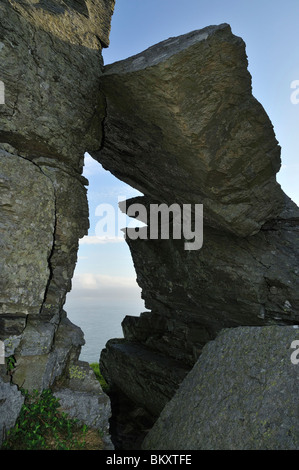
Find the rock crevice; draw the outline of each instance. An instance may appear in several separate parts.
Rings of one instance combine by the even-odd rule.
[[[31,390],[52,387],[72,414],[77,409],[81,419],[107,428],[110,410],[109,399],[91,379],[89,366],[77,360],[84,341],[82,330],[70,322],[63,308],[77,261],[78,242],[89,230],[86,180],[82,175],[84,152],[88,152],[113,174],[142,192],[144,196],[127,202],[127,211],[135,201],[147,207],[153,204],[203,205],[204,243],[199,250],[186,250],[184,239],[170,239],[127,238],[146,309],[139,317],[127,316],[123,322],[124,339],[110,339],[101,355],[100,364],[111,391],[113,441],[117,448],[136,449],[141,447],[144,436],[154,427],[144,446],[156,448],[160,429],[170,425],[167,407],[182,384],[188,384],[190,370],[206,358],[206,367],[215,365],[204,351],[211,351],[224,337],[221,332],[229,328],[228,336],[240,333],[243,339],[247,328],[259,328],[262,334],[273,327],[275,334],[287,325],[299,324],[298,243],[299,209],[283,192],[275,178],[281,164],[280,149],[270,120],[262,106],[253,96],[244,41],[233,34],[228,24],[212,26],[164,41],[133,57],[104,67],[101,52],[109,43],[110,22],[115,0],[56,0],[28,1],[3,0],[0,5],[0,76],[5,85],[5,103],[0,106],[0,209],[1,253],[0,340],[5,342],[7,356],[15,356],[15,369],[8,375],[5,366],[0,365],[0,399],[16,405],[16,414],[1,414],[0,431],[12,427],[23,401],[17,387]],[[229,443],[210,439],[203,425],[204,440],[191,445],[206,447],[227,447]],[[71,374],[75,367],[86,380],[79,384]],[[259,426],[246,440],[256,439],[264,428]],[[279,437],[278,441],[291,448],[290,440]],[[229,400],[225,393],[222,404]]]

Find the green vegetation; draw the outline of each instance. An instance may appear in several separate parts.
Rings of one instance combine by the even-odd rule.
[[[25,395],[25,401],[15,426],[9,431],[6,439],[2,446],[2,450],[78,450],[82,449],[89,450],[98,450],[103,449],[103,443],[98,431],[88,429],[86,425],[79,425],[78,421],[70,418],[58,408],[60,407],[59,400],[52,394],[51,390],[45,390],[41,393],[35,391],[31,394],[25,391],[21,392]]]
[[[107,393],[109,392],[109,386],[103,377],[100,371],[98,363],[91,363],[90,366],[93,370],[95,374],[96,377],[100,383],[101,386],[104,392]]]

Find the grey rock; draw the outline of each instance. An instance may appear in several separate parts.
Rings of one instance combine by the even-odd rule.
[[[29,161],[16,155],[0,150],[0,176],[1,180],[0,189],[1,202],[0,211],[1,237],[0,241],[1,259],[0,279],[1,285],[0,312],[1,324],[8,328],[7,334],[20,334],[25,325],[26,314],[38,314],[43,302],[50,273],[48,261],[54,242],[55,212],[55,201],[53,184],[36,165]],[[13,327],[13,316],[17,317]]]
[[[251,326],[278,324],[294,324],[299,322],[299,272],[297,268],[299,256],[299,209],[290,199],[286,197],[286,208],[277,219],[268,224],[256,235],[246,238],[241,238],[204,226],[204,241],[202,249],[190,252],[186,251],[182,240],[134,240],[127,238],[137,274],[137,281],[141,289],[146,308],[152,311],[135,319],[125,320],[123,327],[126,339],[140,343],[190,364],[194,364],[204,344],[215,336],[223,328],[246,325]]]
[[[74,0],[61,0],[25,1],[5,0],[0,3],[0,56],[0,75],[5,87],[5,103],[0,105],[0,208],[1,252],[0,339],[5,341],[6,355],[14,355],[17,364],[10,377],[11,382],[30,391],[52,387],[65,373],[68,365],[77,361],[84,341],[82,330],[67,320],[63,308],[67,293],[71,288],[71,281],[77,260],[78,242],[87,232],[89,227],[86,188],[88,181],[81,176],[85,151],[100,148],[102,136],[102,122],[105,112],[105,100],[99,88],[99,80],[103,70],[102,48],[109,45],[110,22],[115,0],[89,0],[81,2]],[[83,408],[84,394],[89,393],[89,409],[95,409],[96,403],[91,391],[76,391],[78,407]],[[98,398],[106,423],[109,398]]]
[[[147,436],[142,447],[149,450],[299,450],[299,426],[298,422],[299,408],[298,392],[299,366],[291,362],[292,342],[299,339],[299,327],[268,326],[270,327],[242,327],[222,331],[216,339],[205,346],[199,359],[173,398],[165,407],[158,420]]]
[[[217,336],[222,329],[240,326],[287,325],[299,323],[299,272],[297,268],[299,256],[299,209],[283,192],[276,181],[276,174],[280,167],[280,150],[271,123],[262,106],[253,98],[244,42],[232,34],[228,24],[210,27],[165,41],[133,57],[105,67],[100,86],[108,101],[102,148],[91,154],[116,176],[138,189],[145,195],[126,202],[128,207],[137,202],[149,209],[150,204],[203,204],[204,222],[203,247],[199,250],[185,251],[184,240],[168,240],[132,239],[128,229],[127,238],[145,305],[149,311],[138,317],[127,316],[123,322],[124,340],[111,340],[101,354],[101,368],[106,379],[114,390],[117,403],[127,396],[131,401],[131,415],[140,407],[155,415],[176,391],[180,381],[171,380],[176,370],[172,360],[186,370],[192,368],[206,344]],[[155,365],[157,356],[167,371],[167,377]],[[144,350],[146,359],[142,360]]]
[[[71,322],[64,316],[60,321],[58,326],[55,330],[55,335],[53,335],[53,324],[45,321],[43,317],[34,321],[30,319],[28,327],[24,331],[19,345],[14,352],[16,360],[16,366],[12,376],[12,381],[20,387],[22,387],[29,391],[37,390],[41,391],[50,387],[54,384],[55,380],[63,374],[70,361],[77,361],[80,354],[81,346],[85,343],[82,330]]]
[[[163,408],[173,395],[175,389],[176,389],[188,372],[188,368],[183,364],[150,349],[143,345],[119,339],[113,339],[108,341],[105,349],[101,352],[100,367],[101,371],[108,383],[122,391],[130,400],[138,406],[141,406],[155,417],[158,417]]]
[[[276,174],[280,167],[280,150],[270,121],[261,104],[252,96],[251,77],[247,69],[247,60],[244,41],[232,34],[228,24],[212,26],[164,41],[135,56],[105,67],[101,82],[101,88],[106,97],[107,103],[103,143],[100,150],[90,153],[116,176],[130,184],[152,199],[169,204],[203,204],[206,223],[244,237],[256,233],[266,221],[277,216],[283,207],[283,194],[276,180]]]
[[[43,305],[41,311],[42,315],[51,316],[59,314],[65,302],[66,295],[71,289],[71,281],[77,260],[77,256],[79,239],[88,233],[89,224],[88,215],[89,215],[85,184],[88,184],[87,180],[80,176],[66,165],[60,162],[55,162],[55,164],[46,158],[35,158],[34,163],[39,166],[52,183],[55,191],[55,224],[54,243],[49,261],[51,274],[48,283]]]
[[[6,436],[6,433],[12,428],[13,428],[18,417],[22,406],[24,402],[24,398],[21,393],[16,386],[9,383],[3,381],[0,376],[0,448],[2,443]]]
[[[78,361],[71,363],[68,369],[64,374],[64,380],[58,382],[54,388],[54,395],[60,400],[61,409],[67,413],[71,417],[79,420],[82,424],[86,424],[91,428],[103,431],[106,446],[112,446],[109,431],[109,420],[111,416],[111,412],[110,399],[103,391],[91,368],[87,362]]]

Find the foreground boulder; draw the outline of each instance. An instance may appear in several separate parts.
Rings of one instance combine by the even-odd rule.
[[[199,359],[171,401],[167,404],[156,423],[143,443],[143,449],[156,450],[299,450],[299,399],[298,395],[299,365],[291,360],[296,361],[296,351],[292,345],[296,340],[298,351],[299,327],[268,326],[270,327],[242,327],[223,331],[216,339],[205,346]]]
[[[107,169],[145,194],[159,201],[169,203],[204,203],[204,213],[208,223],[235,234],[245,236],[256,233],[265,221],[278,215],[283,206],[283,194],[274,177],[280,167],[280,150],[270,120],[261,105],[252,95],[251,77],[247,69],[247,59],[243,40],[233,35],[228,24],[213,26],[162,42],[135,56],[105,67],[105,72],[101,80],[101,88],[107,100],[107,108],[104,126],[104,139],[100,151],[91,153]]]
[[[4,90],[4,101],[0,106],[0,217],[1,221],[0,262],[1,266],[0,281],[1,294],[0,305],[0,341],[5,342],[5,355],[14,363],[14,368],[5,379],[10,379],[1,390],[1,398],[7,405],[19,386],[31,391],[52,387],[57,380],[66,373],[67,366],[77,361],[84,341],[82,331],[67,319],[63,308],[76,264],[79,239],[86,235],[89,227],[86,187],[88,182],[82,175],[85,151],[100,148],[102,136],[102,122],[105,112],[105,100],[98,87],[103,68],[102,48],[109,45],[110,21],[114,6],[114,0],[65,1],[61,0],[25,1],[3,0],[0,4],[0,50],[1,56],[0,77]],[[19,408],[9,416],[11,409],[10,405],[0,421],[0,438],[3,430],[11,427]],[[109,400],[104,406],[109,407]]]

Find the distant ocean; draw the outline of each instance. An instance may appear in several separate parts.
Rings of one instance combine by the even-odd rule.
[[[140,306],[127,304],[123,307],[106,307],[102,306],[92,307],[88,307],[84,312],[84,309],[66,305],[65,308],[67,315],[71,322],[80,327],[84,334],[85,344],[81,350],[80,360],[90,362],[98,362],[102,349],[104,349],[107,341],[113,338],[123,338],[123,334],[121,324],[126,315],[139,316],[143,310],[140,310]]]

